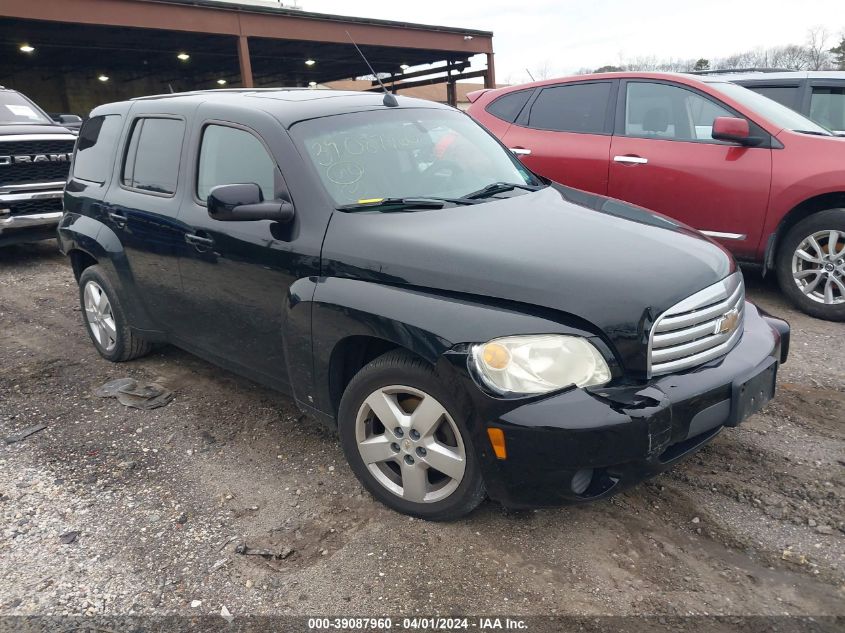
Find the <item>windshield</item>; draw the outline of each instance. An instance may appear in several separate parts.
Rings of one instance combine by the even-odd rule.
[[[291,133],[313,163],[323,184],[338,206],[385,199],[423,198],[454,199],[477,192],[494,183],[511,183],[518,186],[507,189],[509,196],[527,193],[521,186],[541,184],[511,153],[501,147],[486,131],[464,114],[448,110],[395,108],[325,117],[298,123],[292,127]]]
[[[725,94],[746,107],[760,114],[774,124],[782,128],[795,131],[826,136],[832,136],[831,131],[816,123],[793,110],[771,99],[751,90],[736,84],[724,82],[710,83]]]
[[[17,93],[9,91],[0,91],[0,124],[52,124],[53,122],[28,100],[21,95]]]

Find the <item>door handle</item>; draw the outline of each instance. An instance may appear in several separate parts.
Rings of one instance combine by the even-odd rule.
[[[203,249],[212,247],[214,243],[213,239],[195,234],[187,233],[189,234],[185,234],[185,241],[188,243],[193,245],[199,249],[203,247]]]
[[[532,153],[530,149],[525,148],[521,147],[515,147],[513,148],[509,148],[512,153],[518,156],[529,155]]]
[[[616,162],[630,164],[647,164],[649,159],[634,155],[617,155],[612,159]]]
[[[121,214],[112,211],[108,212],[108,216],[117,226],[121,228],[125,226],[127,222],[127,217]]]

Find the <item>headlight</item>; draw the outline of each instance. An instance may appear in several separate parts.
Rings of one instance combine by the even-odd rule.
[[[500,394],[534,394],[550,392],[572,385],[580,387],[604,384],[612,378],[607,363],[597,349],[584,338],[564,335],[526,335],[498,338],[483,344],[472,345],[470,356],[470,362],[477,376],[487,387]]]

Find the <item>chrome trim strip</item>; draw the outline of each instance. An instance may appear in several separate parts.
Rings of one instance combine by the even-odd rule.
[[[61,132],[63,133],[49,134],[33,134],[11,135],[6,135],[0,136],[0,143],[7,142],[45,141],[46,140],[67,140],[75,142],[77,138],[76,136],[68,132]]]
[[[513,154],[518,155],[529,155],[532,153],[530,149],[522,148],[509,148],[509,149]]]
[[[745,234],[732,233],[715,231],[704,230],[700,230],[700,232],[708,236],[722,239],[733,240],[745,240],[748,236]]]
[[[53,212],[6,217],[8,218],[0,218],[0,234],[6,229],[13,229],[44,225],[57,224],[63,215],[63,211],[55,211]]]
[[[36,192],[30,192],[11,194],[0,194],[0,204],[37,200],[63,198],[63,190],[54,191]]]
[[[29,183],[13,185],[0,185],[0,194],[5,193],[13,193],[19,191],[26,191],[38,189],[57,189],[55,188],[63,189],[65,185],[65,181],[55,181],[53,182]]]

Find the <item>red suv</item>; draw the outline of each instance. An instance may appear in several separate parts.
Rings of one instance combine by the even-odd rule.
[[[586,75],[471,93],[468,113],[506,144],[533,171],[564,184],[631,202],[675,218],[722,242],[740,260],[762,263],[764,272],[774,268],[784,293],[802,310],[820,318],[845,321],[845,140],[783,105],[719,77],[696,77],[673,74],[628,72]]]

